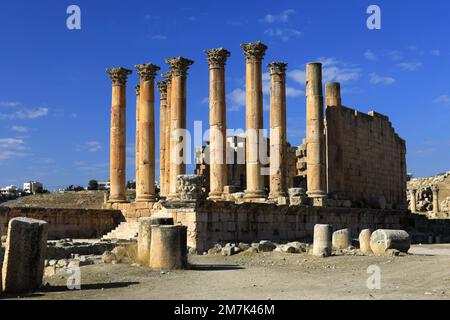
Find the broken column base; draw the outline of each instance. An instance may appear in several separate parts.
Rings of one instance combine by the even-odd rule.
[[[187,227],[180,225],[169,226],[167,225],[153,225],[151,228],[151,238],[150,261],[150,267],[154,269],[160,270],[187,269]]]
[[[150,258],[151,240],[151,226],[156,225],[173,225],[174,223],[173,218],[153,217],[144,217],[139,220],[139,229],[137,245],[137,256],[140,263],[147,266],[149,265]]]
[[[315,256],[319,256],[326,257],[331,255],[332,251],[332,226],[327,224],[316,224],[314,227],[313,251],[312,254]]]

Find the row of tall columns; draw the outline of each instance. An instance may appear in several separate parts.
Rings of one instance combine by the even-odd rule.
[[[166,59],[171,71],[163,76],[167,79],[158,83],[160,94],[160,175],[161,196],[177,199],[177,176],[186,173],[186,137],[183,130],[186,130],[186,83],[187,71],[194,61],[181,57]],[[244,197],[251,200],[265,198],[265,193],[261,168],[261,150],[264,137],[263,130],[262,60],[268,47],[258,41],[241,45],[246,61],[246,176],[247,184]],[[156,202],[155,182],[155,120],[154,116],[155,100],[154,90],[156,73],[161,69],[153,64],[136,65],[140,78],[140,83],[136,91],[136,202]],[[226,111],[225,66],[230,52],[222,48],[206,50],[210,73],[210,161],[210,199],[221,199],[227,180],[226,149]],[[308,195],[314,199],[314,204],[320,205],[326,196],[326,173],[321,63],[309,63],[306,69],[307,131],[306,136],[308,160]],[[286,134],[286,62],[274,62],[268,65],[271,79],[270,122],[270,198],[285,197],[287,192],[286,169],[287,143]],[[126,201],[125,162],[125,134],[126,80],[131,71],[124,68],[107,69],[113,83],[111,125],[111,189],[110,202]],[[327,106],[341,106],[339,84],[328,84],[327,89]]]

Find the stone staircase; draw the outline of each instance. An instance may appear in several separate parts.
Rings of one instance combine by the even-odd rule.
[[[131,220],[129,221],[120,223],[116,228],[104,236],[103,235],[102,239],[107,240],[137,240],[139,228],[139,222],[137,221]]]

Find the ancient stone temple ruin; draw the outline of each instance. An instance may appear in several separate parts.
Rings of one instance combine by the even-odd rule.
[[[186,128],[187,97],[186,86],[189,66],[195,62],[182,57],[167,59],[168,71],[156,85],[159,91],[160,125],[159,137],[155,137],[155,79],[160,67],[153,64],[141,64],[136,66],[140,79],[136,92],[136,202],[127,202],[125,190],[125,134],[126,82],[131,70],[120,68],[107,69],[112,81],[111,141],[111,192],[105,208],[121,210],[130,226],[140,217],[157,216],[169,216],[188,227],[188,245],[201,249],[218,240],[273,239],[292,239],[311,235],[314,223],[330,223],[345,228],[351,225],[354,233],[377,224],[400,228],[407,203],[406,194],[406,180],[405,141],[398,136],[387,117],[375,112],[363,114],[342,104],[340,83],[326,83],[323,93],[322,68],[321,63],[308,63],[306,67],[306,139],[296,147],[287,141],[286,112],[286,71],[289,65],[284,62],[272,62],[267,67],[270,73],[270,135],[266,138],[263,133],[262,69],[267,46],[258,41],[241,45],[246,63],[246,126],[244,135],[227,137],[225,70],[230,51],[222,48],[206,50],[206,56],[210,73],[210,140],[204,147],[197,149],[196,176],[186,176],[187,143],[181,132]],[[155,186],[155,138],[159,138],[160,190],[158,195]]]

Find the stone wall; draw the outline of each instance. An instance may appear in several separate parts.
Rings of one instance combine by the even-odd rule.
[[[195,248],[200,252],[208,249],[218,242],[232,242],[243,241],[249,242],[258,240],[289,241],[305,239],[312,239],[314,225],[323,223],[332,225],[334,230],[350,228],[352,237],[357,238],[360,231],[367,228],[376,229],[381,228],[415,230],[417,224],[418,231],[427,233],[427,232],[450,236],[450,221],[434,220],[429,220],[423,217],[413,215],[408,211],[347,208],[309,207],[299,206],[280,206],[268,204],[250,203],[237,204],[230,202],[216,202],[204,201],[196,203],[189,204],[173,203],[168,207],[161,210],[158,214],[173,217],[175,222],[188,226],[188,245]]]
[[[352,201],[360,202],[370,205],[373,201],[377,202],[381,197],[385,198],[387,204],[399,209],[406,205],[406,142],[397,135],[388,117],[374,112],[367,114],[345,107],[327,107],[326,123],[327,133],[328,167],[328,184],[330,193],[341,192]],[[341,134],[336,134],[337,130]],[[344,176],[339,177],[339,173]]]
[[[90,239],[99,238],[115,228],[120,222],[124,220],[122,213],[117,210],[83,209],[68,209],[40,208],[0,207],[0,224],[2,227],[2,235],[6,235],[9,220],[16,217],[27,217],[46,221],[49,223],[48,230],[48,238],[52,240],[65,238],[86,239]]]

